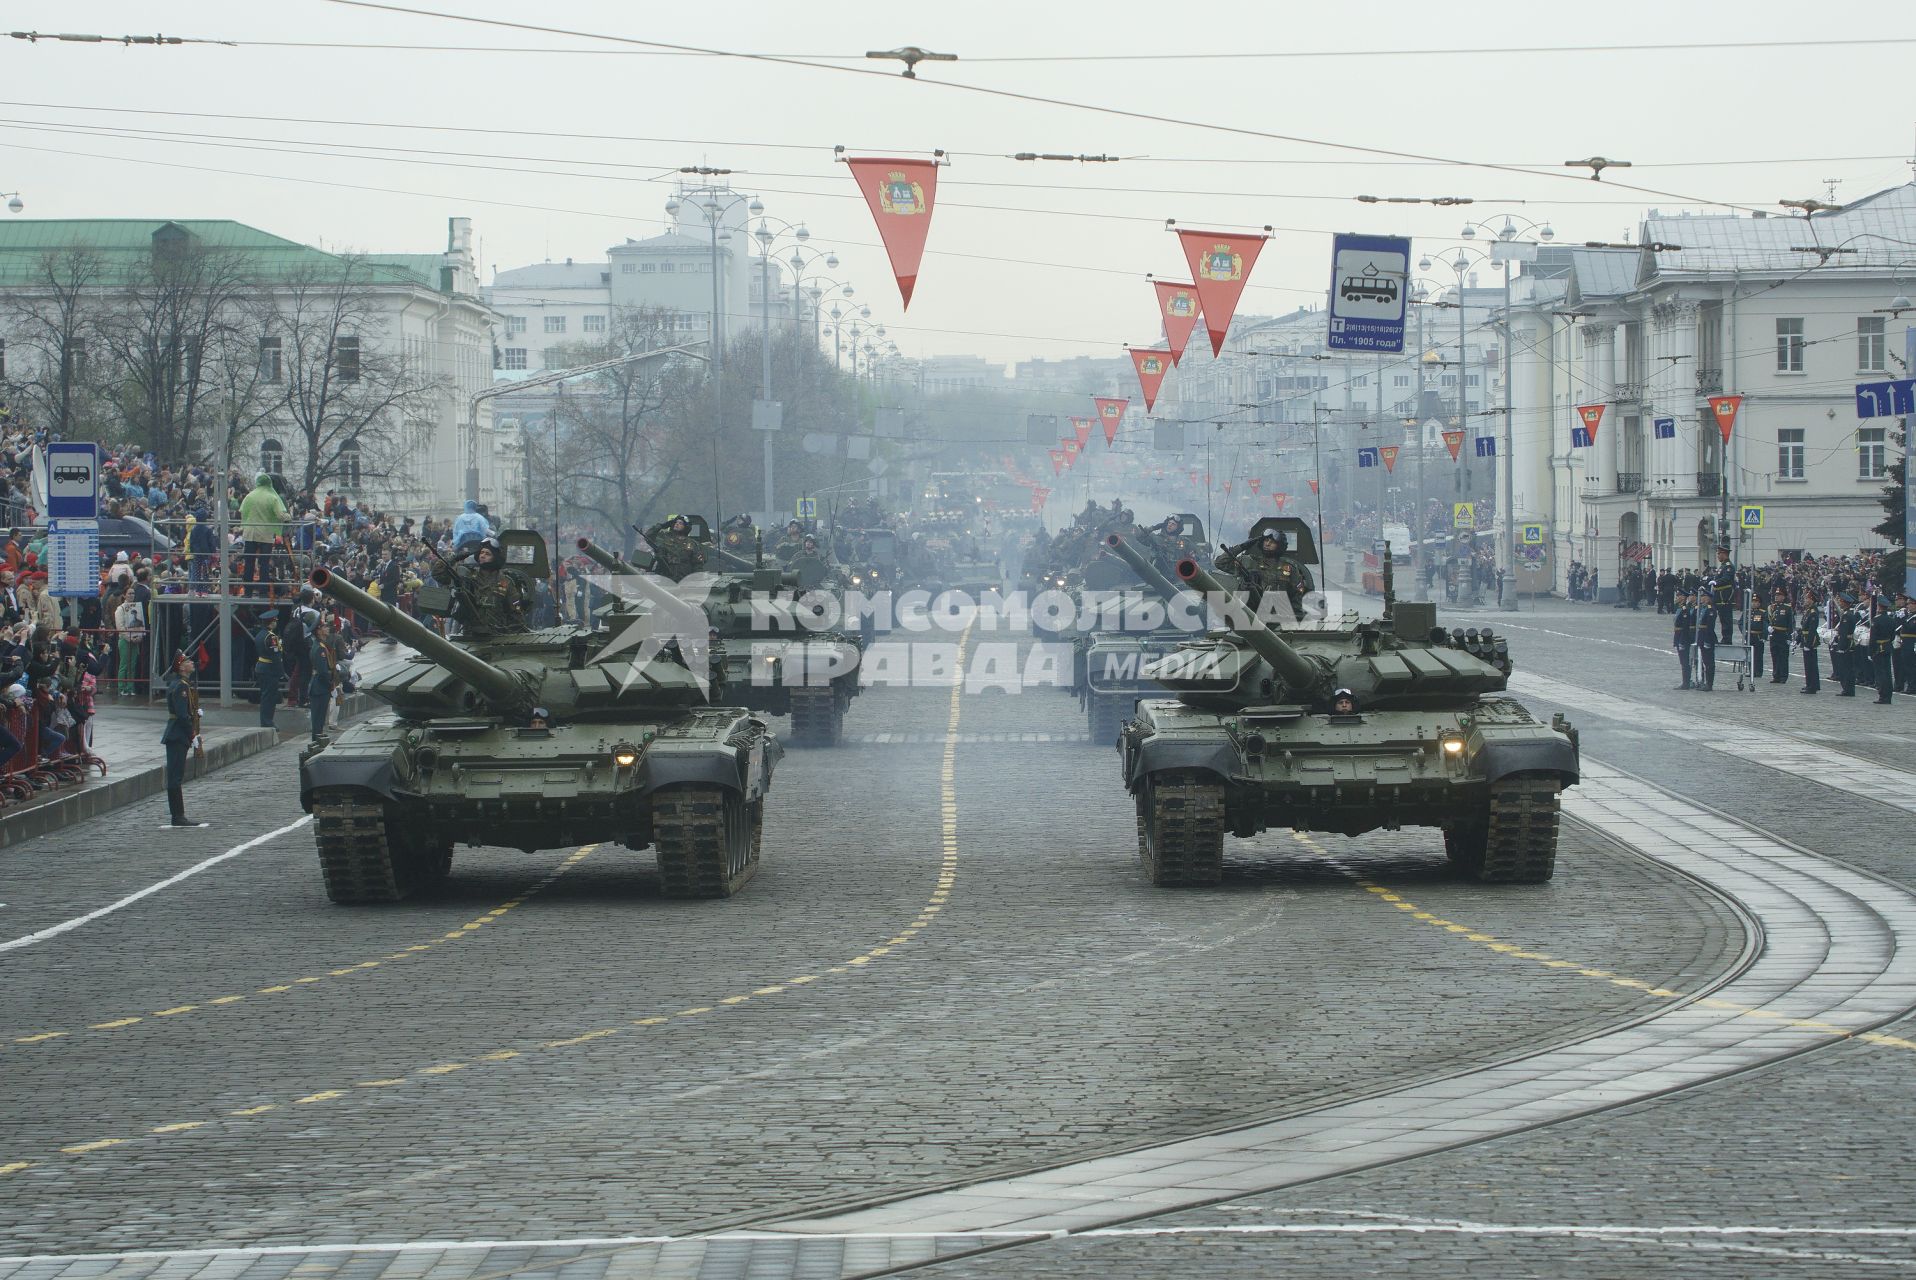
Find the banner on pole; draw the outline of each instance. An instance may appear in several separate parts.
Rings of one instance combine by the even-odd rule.
[[[1130,354],[1134,362],[1143,396],[1146,414],[1151,412],[1163,381],[1171,366],[1170,350],[1132,350]]]
[[[1157,281],[1153,278],[1153,286],[1167,343],[1174,365],[1180,361],[1201,309],[1195,286],[1189,283]]]
[[[1129,403],[1128,398],[1094,397],[1094,402],[1097,408],[1098,418],[1103,427],[1105,438],[1108,446],[1113,443],[1119,426]]]
[[[1261,490],[1261,477],[1251,477],[1247,482],[1251,492],[1254,495],[1258,495]]]
[[[1054,476],[1061,473],[1063,466],[1063,452],[1061,448],[1052,448],[1047,451],[1054,471]]]
[[[1709,397],[1708,404],[1721,433],[1723,444],[1728,445],[1743,397],[1739,395],[1720,395]]]
[[[1450,455],[1455,462],[1459,459],[1461,447],[1465,434],[1462,429],[1445,429],[1441,434]]]
[[[1310,479],[1308,483],[1312,493],[1315,495],[1319,493],[1319,481],[1315,479]]]
[[[1575,439],[1576,431],[1574,427],[1572,447],[1588,447],[1594,444],[1606,406],[1600,403],[1574,406],[1582,426],[1584,441],[1579,445]]]
[[[1234,312],[1260,251],[1268,239],[1266,234],[1232,234],[1176,229],[1192,273],[1203,317],[1215,356],[1220,353]]]
[[[1088,441],[1093,421],[1088,417],[1075,416],[1070,419],[1074,431],[1077,447],[1082,448]]]
[[[936,195],[938,160],[841,157],[848,165],[871,210],[891,264],[906,310],[913,296]]]
[[[1394,466],[1400,451],[1400,446],[1379,446],[1378,452],[1388,473],[1394,472]]]
[[[1276,509],[1281,513],[1289,497],[1287,492],[1277,492],[1272,495]]]

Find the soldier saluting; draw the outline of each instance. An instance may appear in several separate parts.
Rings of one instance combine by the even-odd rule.
[[[654,571],[676,581],[704,568],[706,561],[704,550],[692,536],[689,522],[681,515],[674,514],[641,532],[655,555]]]
[[[472,635],[526,631],[531,588],[520,572],[506,568],[503,549],[497,538],[487,537],[456,552],[451,562],[442,562],[437,577],[444,573],[443,584],[455,587],[458,599],[454,615]]]
[[[1270,590],[1282,590],[1288,598],[1294,614],[1301,617],[1303,597],[1316,588],[1308,567],[1289,550],[1288,537],[1282,530],[1266,529],[1259,539],[1228,548],[1216,560],[1216,567],[1240,578],[1250,590],[1250,605],[1256,610],[1263,593]]]

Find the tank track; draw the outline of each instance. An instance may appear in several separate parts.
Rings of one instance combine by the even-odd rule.
[[[1127,697],[1123,695],[1112,695],[1089,693],[1087,707],[1091,745],[1095,748],[1109,748],[1114,745],[1127,718]]]
[[[793,741],[797,745],[819,747],[837,746],[841,739],[845,707],[836,686],[796,686],[790,690]]]
[[[326,894],[333,903],[344,905],[400,901],[411,889],[389,844],[384,806],[376,798],[348,791],[318,791],[314,800],[315,835]]]
[[[653,833],[663,895],[674,899],[727,898],[739,891],[757,871],[762,840],[762,803],[745,804],[735,792],[714,786],[674,786],[654,792]]]
[[[1195,775],[1172,773],[1149,779],[1138,799],[1138,833],[1141,859],[1150,882],[1159,887],[1215,886],[1222,878],[1225,819],[1223,785],[1198,781]]]
[[[1482,865],[1475,878],[1486,883],[1543,883],[1552,880],[1558,839],[1561,783],[1556,777],[1514,775],[1491,784],[1488,823]]]

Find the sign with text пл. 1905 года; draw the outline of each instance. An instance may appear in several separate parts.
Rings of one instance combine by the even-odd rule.
[[[1341,234],[1334,237],[1327,347],[1334,350],[1401,353],[1404,345],[1410,239]]]
[[[49,445],[47,452],[47,519],[90,521],[97,519],[99,470],[97,446],[90,442],[57,442]]]

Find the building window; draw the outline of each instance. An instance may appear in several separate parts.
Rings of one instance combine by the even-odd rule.
[[[598,332],[604,332],[606,328],[606,316],[597,314],[589,314],[582,317],[582,330],[589,333]]]
[[[1859,318],[1857,326],[1858,342],[1858,370],[1865,372],[1880,372],[1885,370],[1886,350],[1885,319],[1879,316]]]
[[[1785,480],[1801,480],[1805,478],[1805,429],[1778,429],[1778,478]]]
[[[1409,400],[1400,400],[1393,405],[1393,410],[1399,415],[1407,418],[1411,416],[1413,411],[1413,403]]]
[[[283,474],[284,460],[284,447],[278,439],[268,438],[262,441],[260,448],[260,471],[277,476]]]
[[[1407,374],[1396,374],[1393,378],[1393,386],[1399,388],[1405,388],[1411,386],[1411,377]]]
[[[282,358],[282,341],[276,337],[264,337],[259,340],[259,352],[258,373],[262,381],[277,383],[282,380],[283,373]]]
[[[343,336],[336,339],[334,347],[334,368],[340,382],[355,382],[359,380],[361,372],[361,357],[360,340],[355,336]]]
[[[702,273],[711,273],[711,263],[708,261],[698,263],[696,269]],[[687,270],[692,269],[691,264],[687,264]]]
[[[1357,387],[1368,387],[1369,383],[1369,379],[1368,375],[1359,375],[1355,377],[1353,385]]]
[[[1804,321],[1800,318],[1780,318],[1775,321],[1777,371],[1783,373],[1799,373],[1804,371]]]
[[[1352,410],[1355,412],[1367,412],[1369,407],[1369,402],[1366,400],[1355,400],[1352,404]]]
[[[523,348],[509,348],[502,349],[500,368],[506,370],[527,370],[527,350]]]
[[[649,262],[641,264],[640,269],[642,273],[654,273],[657,269],[656,264]]]
[[[677,265],[672,262],[663,262],[658,264],[658,268],[661,273],[675,273],[677,269]]]
[[[630,262],[625,262],[621,264],[621,272],[624,274],[633,274],[639,269],[637,264]],[[650,269],[650,264],[646,264],[646,269]]]
[[[543,318],[543,331],[548,334],[565,334],[567,330],[567,317],[563,315],[548,315]]]
[[[355,440],[343,443],[338,455],[335,470],[339,486],[349,489],[357,489],[361,483],[361,453],[359,443]]]
[[[1480,375],[1476,374],[1468,374],[1466,377],[1466,385],[1469,387],[1478,387],[1480,384]]]
[[[1886,428],[1860,428],[1858,434],[1858,475],[1861,480],[1883,480],[1886,475]]]
[[[519,315],[506,316],[506,332],[508,336],[514,336],[522,334],[527,330],[526,317]]]
[[[1441,375],[1440,380],[1440,386],[1448,388],[1454,388],[1456,384],[1456,374],[1446,373]]]

